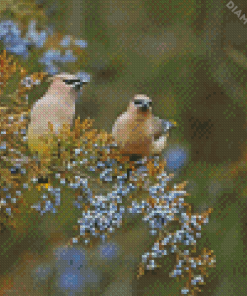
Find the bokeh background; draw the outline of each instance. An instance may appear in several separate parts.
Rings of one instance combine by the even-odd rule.
[[[137,93],[147,93],[153,100],[153,113],[161,118],[176,120],[178,126],[170,135],[164,156],[167,161],[167,171],[175,173],[175,182],[188,181],[187,192],[192,195],[187,198],[196,212],[201,212],[210,207],[214,209],[199,241],[199,245],[214,250],[217,260],[216,267],[210,273],[200,295],[245,295],[247,280],[246,234],[247,152],[246,110],[247,64],[247,24],[226,6],[229,1],[215,0],[198,1],[194,0],[155,0],[70,0],[35,0],[18,1],[4,0],[0,4],[0,20],[1,50],[6,49],[27,69],[27,75],[41,70],[53,75],[60,70],[74,73],[85,72],[91,75],[91,83],[86,87],[76,106],[76,115],[83,119],[90,117],[95,120],[94,126],[110,133],[112,125],[118,115],[126,110],[129,100]],[[0,295],[61,295],[68,288],[68,295],[82,295],[82,290],[70,289],[77,281],[85,283],[92,295],[119,295],[119,287],[123,285],[121,295],[179,295],[180,284],[169,278],[168,273],[174,263],[173,258],[165,259],[161,269],[146,274],[139,280],[133,282],[128,274],[133,274],[141,255],[151,244],[144,224],[134,222],[126,229],[120,230],[106,247],[110,254],[108,260],[98,248],[105,248],[99,244],[91,255],[81,247],[76,248],[68,254],[64,251],[64,261],[60,257],[61,266],[57,266],[56,255],[53,251],[62,248],[73,232],[73,227],[80,212],[77,208],[70,211],[69,200],[61,209],[60,215],[56,219],[51,216],[42,217],[20,214],[19,222],[21,226],[14,231],[5,227],[0,236]],[[1,23],[8,20],[17,22],[22,33],[16,37],[4,35]],[[28,100],[30,107],[46,90],[49,84],[44,82],[30,90]],[[2,99],[13,92],[19,77],[16,73],[1,95]],[[245,0],[237,0],[235,4],[247,18],[247,5]],[[89,265],[89,269],[82,270],[80,275],[73,272],[79,261]],[[33,38],[31,21],[37,21],[37,34],[44,33]],[[29,32],[29,40],[20,48],[21,40]],[[64,189],[63,196],[71,196],[69,189]],[[70,46],[68,35],[74,40]],[[120,281],[122,273],[124,280]]]

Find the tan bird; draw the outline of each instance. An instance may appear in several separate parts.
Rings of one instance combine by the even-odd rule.
[[[61,73],[61,74],[54,76],[49,80],[52,82],[49,88],[44,96],[34,104],[31,113],[31,119],[30,123],[28,127],[28,144],[31,151],[38,151],[39,155],[43,155],[49,153],[49,147],[44,142],[39,139],[39,137],[48,133],[48,122],[53,123],[53,130],[56,134],[63,126],[63,124],[72,124],[74,119],[75,111],[75,103],[78,97],[78,92],[82,87],[85,82],[81,81],[78,77],[67,73]]]
[[[123,154],[140,156],[159,155],[166,146],[168,132],[170,128],[176,125],[176,122],[166,121],[153,116],[152,111],[152,100],[147,95],[139,94],[134,96],[127,109],[127,111],[118,117],[112,129],[112,135]]]

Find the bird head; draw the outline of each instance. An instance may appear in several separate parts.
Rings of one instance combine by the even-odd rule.
[[[151,112],[152,108],[152,100],[146,95],[142,94],[138,94],[136,95],[135,95],[132,101],[131,105],[132,110],[136,110],[135,111],[144,115]]]
[[[82,81],[81,79],[74,75],[64,72],[49,78],[47,80],[58,86],[63,87],[70,88],[77,92],[78,92],[82,89],[83,85],[88,83],[88,81]]]

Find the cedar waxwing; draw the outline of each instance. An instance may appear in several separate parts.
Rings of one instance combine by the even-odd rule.
[[[112,129],[112,135],[123,154],[140,156],[159,155],[165,147],[169,129],[175,126],[175,122],[166,121],[153,116],[152,111],[152,100],[146,95],[142,94],[134,95],[134,99],[130,103],[127,109],[127,111],[118,117]]]
[[[30,123],[28,127],[28,144],[31,151],[38,151],[39,155],[43,155],[49,152],[49,147],[43,142],[39,139],[39,137],[48,133],[48,122],[52,123],[54,132],[57,133],[62,127],[63,129],[63,124],[72,124],[74,119],[75,111],[75,103],[78,97],[78,93],[82,87],[88,81],[84,82],[77,77],[73,75],[66,73],[62,73],[54,76],[49,79],[52,82],[45,95],[33,105],[31,112],[31,118]]]

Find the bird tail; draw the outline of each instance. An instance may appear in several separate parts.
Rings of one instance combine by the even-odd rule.
[[[162,120],[162,127],[165,133],[166,132],[167,132],[172,128],[177,126],[177,123],[174,121],[168,120],[170,121]]]

